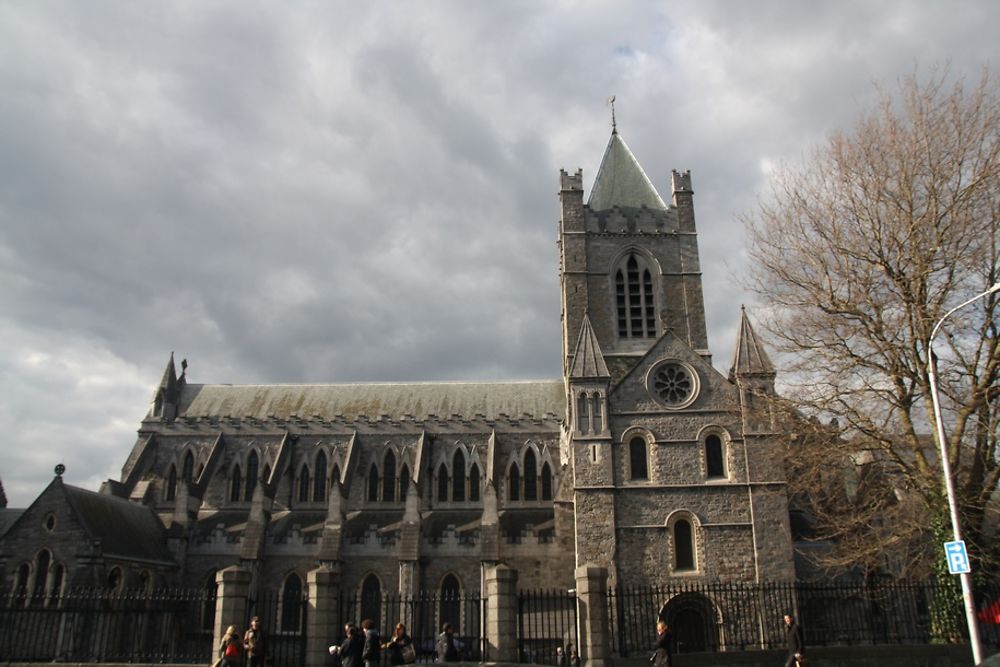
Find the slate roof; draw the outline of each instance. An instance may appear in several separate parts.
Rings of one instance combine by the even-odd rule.
[[[609,378],[610,374],[606,364],[596,335],[589,320],[589,316],[585,314],[580,333],[574,353],[573,361],[570,373],[570,378]]]
[[[755,334],[745,310],[742,308],[741,319],[730,377],[752,375],[775,375],[775,369],[763,346]]]
[[[364,417],[375,419],[385,416],[399,420],[409,416],[417,420],[425,420],[431,417],[448,418],[457,415],[470,419],[480,415],[488,419],[496,419],[501,416],[543,418],[563,419],[564,410],[564,385],[562,380],[488,383],[384,383],[305,385],[232,385],[186,384],[181,391],[179,417],[229,417],[265,419],[272,416],[286,419],[291,417],[332,419],[338,416],[351,420]]]
[[[3,537],[7,530],[25,511],[23,508],[16,509],[14,508],[0,508],[0,537]]]
[[[110,495],[98,493],[63,484],[68,503],[90,537],[100,541],[102,554],[107,557],[115,557],[131,560],[174,564],[166,545],[166,532],[161,522],[149,507]]]
[[[608,210],[615,206],[630,208],[638,208],[642,206],[652,209],[666,211],[668,207],[658,193],[621,136],[614,130],[607,147],[592,188],[588,204],[591,210],[596,211]]]

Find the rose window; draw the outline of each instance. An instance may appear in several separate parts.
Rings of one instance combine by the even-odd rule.
[[[667,362],[656,367],[651,374],[649,387],[652,394],[668,407],[677,408],[685,407],[693,402],[698,390],[698,380],[693,370],[686,366],[676,362]]]

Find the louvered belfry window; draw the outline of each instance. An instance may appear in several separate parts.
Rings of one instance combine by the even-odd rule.
[[[615,278],[617,321],[619,338],[653,338],[656,334],[656,317],[652,275],[648,267],[643,266],[634,254],[628,257],[624,267],[617,270]]]

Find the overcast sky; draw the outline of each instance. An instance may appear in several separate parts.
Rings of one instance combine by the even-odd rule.
[[[836,128],[846,128],[874,98],[873,84],[950,61],[953,75],[975,78],[983,65],[996,65],[1000,2],[541,2],[100,2],[0,1],[0,465],[10,507],[28,506],[64,461],[67,482],[92,489],[119,474],[171,351],[188,360],[191,383],[414,381],[558,378],[561,369],[557,270],[558,170],[582,167],[588,191],[611,132],[607,96],[615,94],[619,130],[666,200],[671,169],[692,170],[711,349],[717,369],[728,370],[741,302],[754,303],[742,288],[745,236],[736,215],[752,207],[774,164],[796,161]]]

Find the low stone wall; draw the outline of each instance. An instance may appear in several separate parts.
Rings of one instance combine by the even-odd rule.
[[[809,647],[807,667],[973,667],[971,648],[961,645],[867,645],[844,647]],[[787,650],[750,650],[714,653],[693,653],[674,656],[673,667],[783,667],[787,656]],[[615,659],[615,667],[651,667],[647,656]]]

